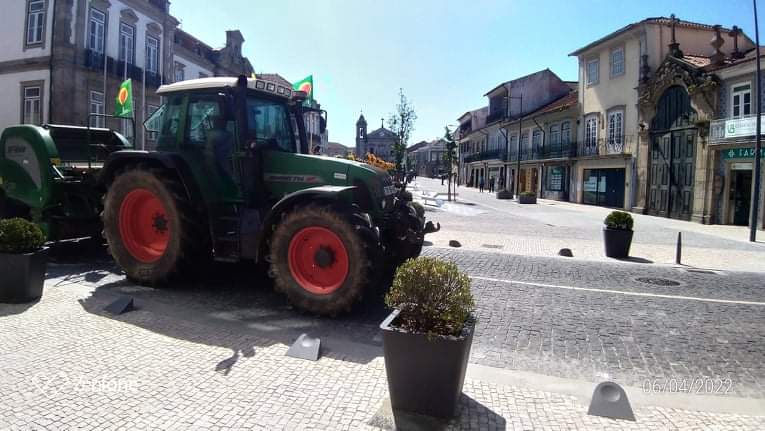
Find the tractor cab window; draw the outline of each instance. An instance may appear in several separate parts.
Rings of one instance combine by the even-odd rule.
[[[188,127],[186,144],[198,147],[204,147],[208,141],[208,136],[214,129],[218,128],[225,129],[225,122],[222,124],[218,124],[222,117],[222,113],[217,98],[213,96],[206,97],[202,96],[198,97],[190,98],[188,108],[188,116],[187,123]]]
[[[181,112],[183,105],[183,98],[179,96],[169,97],[168,103],[164,104],[158,109],[144,122],[144,126],[147,131],[156,133],[160,136],[157,141],[157,145],[174,145],[176,139],[180,121]]]
[[[248,98],[247,105],[248,128],[250,138],[255,140],[257,146],[263,148],[283,151],[288,152],[296,152],[295,141],[291,130],[288,110],[285,104],[265,99],[252,98]]]

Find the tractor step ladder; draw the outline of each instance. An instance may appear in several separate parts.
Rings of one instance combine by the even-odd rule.
[[[239,261],[240,253],[240,217],[237,215],[220,215],[214,218],[213,238],[215,254],[215,260],[227,262],[235,262]],[[226,211],[224,209],[224,213],[230,213],[230,210]],[[237,207],[233,207],[235,213]]]

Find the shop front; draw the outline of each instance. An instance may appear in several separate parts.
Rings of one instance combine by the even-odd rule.
[[[719,167],[718,172],[722,173],[722,177],[718,180],[722,187],[718,216],[719,223],[733,225],[748,226],[750,222],[753,185],[754,153],[754,146],[746,146],[742,147],[719,149]],[[765,148],[760,153],[761,161],[765,156]]]
[[[542,169],[543,183],[541,198],[564,201],[569,201],[569,187],[571,175],[571,168],[569,164],[545,164]]]
[[[631,166],[629,158],[613,158],[596,160],[580,159],[573,170],[575,176],[571,183],[575,186],[576,201],[580,203],[628,210],[630,206],[629,197],[630,184],[629,179],[632,173]]]

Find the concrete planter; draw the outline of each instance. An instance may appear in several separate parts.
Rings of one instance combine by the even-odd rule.
[[[628,258],[633,234],[633,230],[612,229],[605,227],[603,229],[603,233],[605,249],[605,253],[607,257],[616,258]]]
[[[496,195],[497,199],[504,200],[512,199],[513,196],[511,192],[506,190],[501,190],[496,193]]]
[[[0,298],[0,303],[26,303],[38,300],[42,295],[44,281],[46,269],[46,256],[42,250],[34,253],[18,254],[10,254],[0,253]]]
[[[399,310],[394,310],[380,326],[383,336],[385,363],[392,409],[401,411],[420,414],[438,418],[452,418],[458,413],[457,409],[464,381],[476,320],[471,316],[466,323],[462,333],[459,337],[443,336],[433,336],[429,338],[426,334],[410,333],[395,326],[395,321],[399,314]]]
[[[518,200],[520,204],[536,204],[537,200],[536,196],[528,196],[520,195]]]

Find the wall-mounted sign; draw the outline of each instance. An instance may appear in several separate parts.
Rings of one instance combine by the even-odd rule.
[[[730,138],[750,136],[754,136],[756,133],[756,117],[747,117],[745,118],[741,118],[726,120],[725,125],[724,138]],[[763,126],[762,127],[761,134],[765,134],[765,115],[761,121]]]
[[[722,150],[722,159],[750,159],[754,158],[755,151],[753,147],[749,147],[747,148],[737,148]],[[760,157],[763,158],[765,157],[765,146],[761,150]]]

